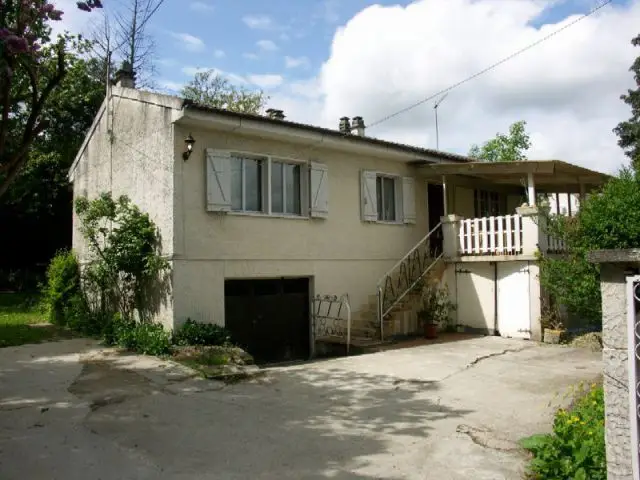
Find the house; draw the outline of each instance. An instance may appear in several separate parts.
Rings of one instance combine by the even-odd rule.
[[[130,73],[121,69],[80,150],[69,173],[75,198],[107,192],[127,195],[157,223],[161,234],[163,253],[171,263],[172,292],[156,318],[171,329],[190,319],[224,325],[260,359],[308,358],[318,340],[331,338],[348,343],[416,332],[414,284],[425,275],[437,275],[448,287],[458,307],[455,322],[473,331],[539,337],[539,287],[534,286],[534,246],[541,241],[533,206],[520,215],[515,212],[527,196],[522,180],[528,180],[528,198],[535,198],[533,180],[549,192],[584,192],[604,182],[604,175],[561,162],[531,162],[508,165],[477,164],[462,156],[366,137],[363,118],[341,119],[337,131],[286,121],[282,111],[270,110],[266,116],[242,114],[196,105],[179,98],[136,90]],[[524,311],[516,328],[502,328],[500,313],[512,308]],[[81,259],[86,251],[75,219],[73,245]],[[527,296],[530,306],[512,302]],[[513,303],[503,306],[501,294]]]

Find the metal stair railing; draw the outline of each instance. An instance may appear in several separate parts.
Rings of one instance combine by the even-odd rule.
[[[440,223],[424,237],[401,259],[387,272],[381,277],[377,284],[377,311],[380,328],[380,340],[384,341],[384,318],[421,280],[443,256],[441,241],[442,237],[442,223]],[[437,239],[439,234],[440,242],[431,240]]]

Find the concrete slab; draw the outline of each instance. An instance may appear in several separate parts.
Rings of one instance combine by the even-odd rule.
[[[0,350],[0,471],[3,479],[186,479],[306,478],[364,479],[520,479],[527,456],[516,445],[520,437],[548,429],[555,404],[564,403],[562,395],[573,382],[594,380],[601,372],[600,354],[561,347],[543,347],[527,342],[488,337],[473,340],[269,369],[266,376],[251,382],[228,386],[199,380],[172,364],[148,357],[119,357],[80,340]]]

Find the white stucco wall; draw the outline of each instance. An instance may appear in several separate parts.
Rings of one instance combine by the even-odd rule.
[[[314,276],[315,294],[348,294],[354,311],[360,309],[375,292],[376,281],[427,233],[426,181],[416,179],[415,189],[417,221],[415,225],[388,225],[361,222],[360,170],[373,170],[410,177],[414,173],[406,163],[312,148],[308,146],[256,139],[229,133],[192,129],[188,130],[176,129],[177,139],[191,132],[197,142],[197,147],[190,159],[176,166],[176,204],[174,276],[176,321],[180,322],[189,317],[196,320],[223,324],[224,318],[224,280],[232,278],[263,278],[289,276]],[[206,186],[204,152],[206,148],[236,150],[321,162],[327,165],[329,182],[329,214],[327,219],[284,218],[208,213],[205,208]]]
[[[90,135],[70,173],[73,182],[74,198],[85,196],[91,199],[104,192],[111,192],[114,198],[125,194],[142,210],[148,213],[159,228],[162,240],[162,254],[170,259],[173,253],[173,220],[174,168],[172,111],[180,107],[180,102],[173,98],[127,89],[114,88],[109,114],[105,108],[95,123],[95,128]],[[78,230],[78,220],[74,214],[73,248],[83,261],[87,253],[82,236]],[[171,325],[173,316],[171,302],[169,297],[167,302],[158,315],[158,319],[167,325]],[[107,127],[112,123],[112,129]]]

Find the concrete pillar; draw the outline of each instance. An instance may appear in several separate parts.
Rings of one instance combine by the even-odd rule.
[[[454,258],[459,256],[459,236],[458,238],[460,221],[462,217],[461,217],[454,214],[441,217],[443,237],[443,251],[445,259]]]
[[[528,202],[530,206],[535,206],[536,204],[536,198],[535,185],[533,173],[528,173],[527,179],[528,195]]]
[[[630,421],[629,414],[628,355],[627,316],[626,283],[624,270],[621,265],[609,264],[601,264],[601,281],[603,337],[604,385],[606,410],[605,415],[605,433],[608,480],[632,480],[632,454]]]
[[[545,218],[540,213],[536,206],[524,206],[516,208],[516,213],[521,216],[522,226],[522,255],[535,255],[537,251],[546,252],[547,248],[547,236],[545,232]]]

